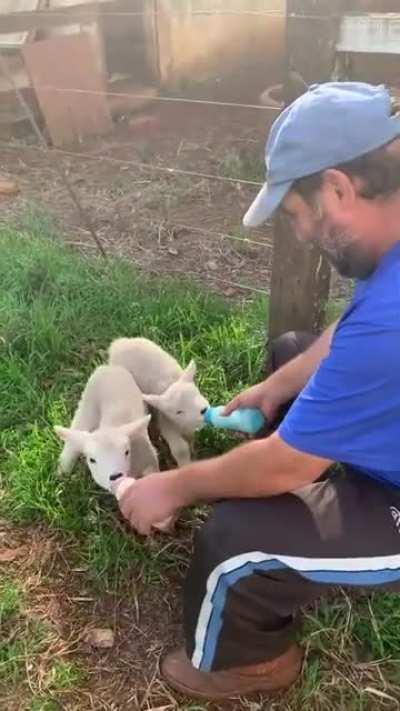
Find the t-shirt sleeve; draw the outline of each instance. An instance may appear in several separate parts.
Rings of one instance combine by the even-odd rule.
[[[399,326],[393,326],[393,320],[372,322],[352,316],[339,323],[333,338],[330,353],[322,362],[287,414],[279,429],[280,436],[288,444],[301,451],[359,467],[379,467],[393,469],[393,437],[400,438],[400,341]]]

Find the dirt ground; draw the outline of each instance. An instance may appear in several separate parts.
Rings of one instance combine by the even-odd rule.
[[[10,568],[22,583],[29,600],[28,619],[50,624],[54,635],[53,643],[48,644],[39,659],[27,660],[27,683],[21,684],[17,695],[14,688],[10,697],[0,694],[1,707],[14,711],[30,708],[29,701],[34,690],[39,696],[41,689],[47,698],[44,681],[49,668],[55,659],[73,660],[89,673],[84,685],[57,695],[57,708],[70,711],[136,709],[156,707],[161,697],[165,705],[169,697],[175,709],[176,701],[156,677],[159,658],[163,648],[180,641],[180,633],[178,607],[181,599],[177,592],[177,575],[170,574],[164,586],[145,585],[137,574],[118,595],[89,591],[85,584],[85,569],[74,567],[74,544],[68,545],[42,527],[20,530],[13,528],[4,521],[0,521],[0,537],[7,537],[7,548],[21,550],[20,560]],[[95,649],[85,640],[91,628],[111,629],[115,635],[115,643],[111,649]],[[14,628],[10,633],[15,636],[20,631]]]
[[[177,567],[164,572],[162,584],[151,585],[141,579],[140,565],[118,594],[95,591],[87,587],[84,568],[74,566],[74,549],[78,543],[68,544],[42,526],[17,529],[0,519],[0,539],[7,539],[7,550],[19,550],[18,560],[6,567],[21,583],[30,604],[18,626],[3,631],[11,641],[29,621],[47,624],[53,634],[39,656],[26,657],[26,680],[8,694],[0,689],[0,706],[11,711],[26,711],[31,709],[31,698],[54,699],[56,709],[70,711],[138,711],[142,710],[153,711],[218,711],[246,709],[261,711],[265,706],[261,696],[222,703],[197,704],[170,691],[159,676],[159,661],[164,652],[182,643],[181,620],[181,584],[191,545],[192,522],[183,521],[178,537],[173,540]],[[49,670],[57,659],[78,664],[87,674],[83,684],[52,695],[45,686]],[[115,636],[112,649],[96,649],[88,643],[87,637],[92,629],[111,629]],[[278,696],[268,709],[283,709]],[[164,544],[154,541],[144,545],[171,546],[171,539],[166,539]]]
[[[247,297],[251,291],[268,292],[272,257],[272,232],[269,226],[245,235],[241,229],[241,218],[257,191],[257,186],[250,183],[264,179],[263,155],[265,136],[275,113],[265,110],[160,102],[151,103],[144,114],[122,117],[111,136],[86,142],[57,156],[70,178],[108,254],[117,254],[128,258],[145,273],[188,275],[226,297]],[[57,174],[44,155],[31,147],[29,139],[23,148],[1,147],[0,176],[17,179],[20,195],[2,200],[0,207],[1,215],[21,216],[28,205],[35,204],[57,218],[67,243],[91,253],[97,248]],[[332,295],[340,298],[348,294],[347,285],[333,276]],[[167,168],[201,174],[191,175],[169,172]],[[218,175],[230,180],[209,179],[201,175]],[[236,178],[247,180],[250,184],[237,183]]]

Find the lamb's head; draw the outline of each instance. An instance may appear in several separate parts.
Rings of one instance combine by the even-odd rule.
[[[204,424],[204,414],[209,405],[208,401],[203,396],[200,392],[194,381],[196,370],[195,362],[191,361],[178,380],[171,385],[162,395],[143,395],[143,398],[146,403],[158,410],[174,423],[182,434],[191,435]]]
[[[93,478],[98,485],[111,492],[111,482],[119,476],[135,476],[135,447],[134,438],[146,433],[151,416],[147,415],[133,422],[116,427],[108,427],[100,428],[93,432],[71,429],[60,427],[55,427],[56,434],[64,441],[70,444],[84,457]]]

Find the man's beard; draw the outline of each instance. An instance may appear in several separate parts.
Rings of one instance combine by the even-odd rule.
[[[319,219],[317,225],[313,242],[317,244],[321,251],[335,268],[341,276],[348,278],[364,280],[368,278],[376,268],[377,264],[376,256],[372,254],[356,240],[342,229],[332,226],[328,228],[324,219]]]

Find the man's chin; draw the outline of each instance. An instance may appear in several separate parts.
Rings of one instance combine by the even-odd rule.
[[[341,277],[349,279],[365,280],[369,278],[376,268],[376,263],[369,259],[362,259],[345,255],[339,256],[330,254],[329,252],[325,252],[325,256]]]

